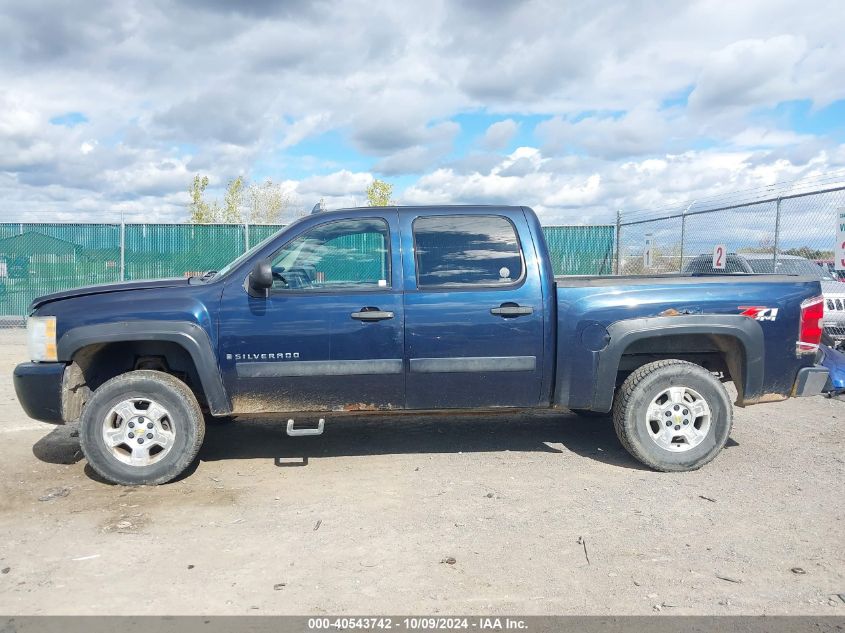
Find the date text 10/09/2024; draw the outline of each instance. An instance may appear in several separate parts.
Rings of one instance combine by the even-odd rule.
[[[375,629],[388,630],[487,630],[491,631],[506,630],[527,630],[527,624],[524,620],[516,618],[486,617],[469,618],[463,617],[407,617],[401,618],[379,617],[347,617],[343,618],[308,618],[308,630],[352,630],[356,629],[371,630]]]

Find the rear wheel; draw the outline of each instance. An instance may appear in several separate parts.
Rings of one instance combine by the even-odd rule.
[[[171,375],[151,370],[140,370],[126,373],[107,381],[95,391],[86,405],[80,421],[80,442],[82,450],[91,467],[100,475],[111,482],[127,485],[154,485],[168,482],[178,476],[193,462],[203,441],[205,428],[203,416],[196,398],[186,384]]]
[[[660,471],[688,471],[697,469],[714,459],[725,445],[732,427],[732,406],[725,388],[712,374],[699,365],[679,360],[662,360],[642,366],[630,375],[619,389],[613,409],[614,426],[618,437],[628,452],[645,465]]]

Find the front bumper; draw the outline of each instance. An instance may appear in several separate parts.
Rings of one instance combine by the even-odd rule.
[[[812,367],[805,367],[799,370],[793,389],[793,396],[800,397],[816,396],[828,390],[829,370],[825,367],[816,365]]]
[[[18,400],[29,417],[41,421],[56,424],[64,424],[62,396],[65,364],[54,362],[45,363],[23,363],[16,366],[13,375],[13,381]]]

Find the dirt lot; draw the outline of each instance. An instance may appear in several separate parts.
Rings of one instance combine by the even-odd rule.
[[[488,417],[330,420],[322,438],[287,438],[280,421],[249,419],[209,429],[198,467],[178,482],[158,488],[124,488],[99,482],[81,458],[74,429],[29,422],[14,400],[10,370],[26,355],[20,331],[0,331],[0,464],[0,614],[480,613],[553,614],[845,614],[845,452],[843,448],[844,403],[819,398],[738,409],[732,439],[721,457],[698,473],[661,474],[642,469],[620,448],[608,419],[586,421],[567,414]]]

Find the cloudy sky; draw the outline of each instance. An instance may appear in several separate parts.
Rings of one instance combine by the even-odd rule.
[[[508,203],[533,205],[546,223],[604,220],[617,210],[651,209],[845,168],[845,14],[841,1],[744,0],[740,2],[510,2],[498,0],[404,2],[273,0],[240,1],[48,2],[0,1],[0,219],[57,217],[109,220],[122,211],[130,218],[184,220],[187,187],[194,173],[207,174],[215,188],[238,175],[281,182],[308,209],[322,196],[331,207],[363,203],[365,186],[376,176],[391,181],[399,203]]]

